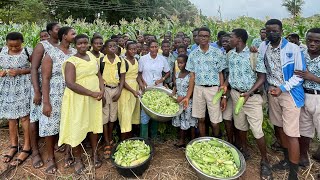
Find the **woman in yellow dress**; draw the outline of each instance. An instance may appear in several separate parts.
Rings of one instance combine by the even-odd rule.
[[[102,98],[104,90],[104,87],[101,75],[98,70],[98,64],[96,60],[87,54],[86,55],[89,45],[89,37],[83,34],[75,36],[75,42],[77,53],[65,62],[62,67],[66,83],[66,88],[64,92],[61,110],[61,118],[60,127],[59,146],[63,144],[69,144],[73,149],[73,154],[75,158],[75,171],[78,175],[85,169],[81,159],[82,150],[81,143],[86,137],[89,134],[92,149],[92,155],[94,162],[96,168],[100,167],[102,163],[99,159],[97,153],[98,133],[103,133],[102,112]]]
[[[100,62],[100,58],[104,57],[104,54],[101,52],[100,51],[103,46],[103,37],[99,35],[96,35],[92,37],[91,41],[91,45],[92,49],[89,51],[87,51],[87,54],[94,57],[97,61],[99,64]]]
[[[132,42],[128,42],[126,46],[127,51],[126,52],[126,57],[122,60],[126,61],[126,65],[128,68],[127,72],[126,72],[124,88],[118,101],[118,117],[120,125],[121,133],[121,139],[123,140],[131,137],[132,135],[131,131],[133,125],[138,125],[140,122],[140,103],[138,99],[139,91],[139,86],[137,81],[138,71],[138,61],[134,57],[136,53],[137,49],[136,47],[136,43]]]

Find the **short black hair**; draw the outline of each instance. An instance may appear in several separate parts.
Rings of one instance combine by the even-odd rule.
[[[196,28],[191,32],[193,33],[199,31],[200,28]]]
[[[48,34],[47,30],[41,30],[40,33],[47,32]]]
[[[152,43],[157,43],[157,44],[159,43],[155,40],[150,40],[148,44],[148,47],[150,47]]]
[[[187,47],[184,45],[180,45],[180,47],[179,45],[177,49],[181,49],[182,48],[186,50],[187,50]]]
[[[298,34],[294,33],[293,33],[289,35],[291,38],[295,38],[299,40],[300,38]]]
[[[282,31],[282,22],[280,20],[276,19],[271,19],[269,20],[265,23],[265,26],[270,25],[278,25]]]
[[[217,35],[217,37],[218,39],[222,37],[224,35],[228,33],[224,31],[219,31]]]
[[[96,39],[100,39],[103,40],[103,37],[99,35],[94,35],[91,40],[91,44],[93,44]]]
[[[161,46],[166,43],[168,43],[170,46],[170,41],[166,40],[164,40],[161,42]]]
[[[199,27],[198,33],[198,35],[200,31],[204,31],[209,32],[210,35],[211,33],[211,32],[209,28],[207,27],[201,27],[200,29]]]
[[[179,54],[177,58],[183,58],[185,61],[186,63],[188,60],[188,56],[185,54],[180,54],[180,56]]]
[[[231,35],[230,33],[225,33],[227,34],[222,35],[222,39],[224,37],[229,37],[230,39]]]
[[[247,42],[248,36],[247,31],[245,29],[237,28],[238,29],[234,29],[232,32],[238,37],[245,43]]]
[[[59,41],[62,41],[63,35],[67,35],[70,30],[74,28],[67,26],[65,26],[59,29],[61,30],[58,31],[58,35]]]
[[[109,39],[105,41],[104,46],[106,47],[110,44],[108,43],[115,42],[115,40],[113,39]]]
[[[6,41],[11,40],[21,40],[21,42],[25,42],[24,41],[23,35],[19,32],[11,32],[9,33],[8,33],[6,37]]]
[[[85,34],[79,34],[77,35],[76,35],[74,39],[74,43],[77,43],[78,40],[84,38],[88,39],[89,42],[89,37]]]
[[[320,28],[312,28],[308,30],[307,33],[307,34],[310,33],[316,33],[320,34]]]
[[[49,34],[49,31],[52,31],[54,26],[58,25],[60,23],[54,22],[50,22],[52,23],[48,23],[46,27],[46,30]]]
[[[110,39],[117,39],[118,37],[119,36],[112,34],[114,35],[111,35]]]
[[[132,45],[136,44],[136,42],[134,41],[129,41],[131,42],[127,42],[126,44],[126,48],[128,51],[129,46]]]
[[[262,30],[266,30],[266,28],[261,28],[260,31],[261,33]]]

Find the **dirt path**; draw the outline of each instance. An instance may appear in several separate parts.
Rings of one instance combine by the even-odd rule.
[[[173,146],[174,141],[170,140],[162,143],[158,142],[155,145],[155,154],[151,162],[150,166],[143,175],[138,179],[173,180],[189,180],[198,179],[193,169],[189,165],[185,157],[183,149],[178,149]],[[38,169],[32,168],[30,157],[24,164],[8,173],[6,176],[7,179],[62,179],[98,179],[96,180],[105,179],[125,179],[124,177],[120,176],[109,160],[103,160],[103,164],[101,168],[94,171],[96,172],[90,171],[86,174],[81,176],[77,176],[73,174],[73,168],[65,169],[63,167],[63,153],[56,153],[56,158],[58,165],[59,172],[54,176],[48,176],[44,173],[45,167]],[[247,168],[245,174],[239,179],[244,180],[255,180],[259,179],[259,164],[260,160],[258,151],[255,147],[251,147],[250,149],[252,157],[247,163]],[[309,173],[308,170],[300,170],[300,179],[317,179],[316,172],[320,172],[320,164],[312,160],[312,165]],[[8,129],[2,128],[0,131],[0,153],[1,155],[7,152],[9,138]],[[269,149],[268,153],[271,164],[278,162],[282,157],[281,153],[276,153]],[[278,180],[286,179],[287,172],[279,172],[277,173],[273,173],[274,179],[280,179]],[[0,164],[0,175],[7,169],[7,165],[1,161]],[[46,160],[46,155],[43,142],[40,143],[42,157]],[[315,150],[317,144],[312,144],[311,153]],[[102,154],[101,147],[98,153]],[[86,161],[86,167],[88,167],[88,161]],[[87,169],[93,169],[92,167]],[[1,179],[5,179],[2,176]]]

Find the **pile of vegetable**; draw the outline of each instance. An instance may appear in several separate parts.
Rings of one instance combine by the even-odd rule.
[[[114,157],[115,163],[119,165],[124,167],[128,167],[135,166],[141,164],[147,160],[150,157],[151,149],[149,145],[145,144],[145,142],[140,140],[127,140],[122,142],[117,146],[116,151],[114,154]]]
[[[214,139],[210,139],[212,140],[195,142],[192,144],[187,146],[186,151],[187,155],[190,159],[192,164],[199,170],[207,175],[220,178],[226,178],[234,176],[239,172],[240,164],[240,160],[239,155],[235,149],[224,144]]]
[[[142,97],[142,101],[144,105],[153,111],[160,114],[167,115],[171,115],[176,114],[179,110],[179,105],[176,101],[175,99],[174,99],[164,92],[162,92],[158,90],[151,90],[145,92]]]

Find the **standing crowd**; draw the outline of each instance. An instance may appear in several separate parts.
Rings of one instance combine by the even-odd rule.
[[[247,144],[247,133],[250,128],[256,141],[261,156],[260,175],[262,179],[273,179],[272,171],[289,170],[289,180],[298,179],[297,174],[299,166],[306,167],[310,164],[308,154],[310,141],[316,134],[320,137],[320,28],[313,28],[306,32],[306,46],[301,43],[297,34],[291,34],[284,38],[281,21],[271,18],[260,31],[260,37],[253,40],[251,47],[247,46],[248,34],[245,29],[237,28],[228,33],[220,31],[216,42],[211,43],[212,33],[207,27],[196,28],[192,33],[194,44],[191,45],[191,38],[180,32],[172,39],[172,33],[166,33],[160,44],[153,34],[137,35],[136,40],[130,39],[128,35],[114,35],[106,40],[96,32],[91,39],[85,34],[77,34],[72,27],[62,27],[57,23],[49,23],[45,31],[40,31],[41,40],[35,48],[23,47],[23,35],[18,32],[10,32],[6,37],[6,45],[0,51],[0,119],[9,119],[10,144],[8,152],[3,157],[3,162],[16,166],[21,164],[31,155],[33,168],[39,168],[46,164],[46,173],[53,174],[58,171],[54,154],[56,150],[63,149],[65,153],[64,166],[69,168],[72,164],[78,174],[86,170],[81,158],[83,142],[89,141],[92,149],[92,159],[96,168],[100,167],[102,163],[97,151],[100,133],[104,143],[104,157],[109,158],[114,142],[113,131],[119,123],[122,140],[135,136],[157,139],[158,122],[150,118],[140,106],[139,97],[147,87],[154,86],[173,89],[173,94],[184,107],[183,113],[173,119],[171,124],[179,129],[179,142],[174,145],[178,148],[185,147],[187,135],[191,138],[208,135],[208,127],[212,127],[212,135],[221,139],[220,123],[224,122],[227,140],[238,147],[246,159],[250,159]],[[266,102],[269,118],[274,127],[277,140],[273,147],[283,151],[284,159],[271,167],[267,157],[267,149],[262,126],[263,120],[263,109]],[[47,159],[43,162],[38,145],[38,136],[44,137]],[[20,120],[24,135],[23,147],[18,146],[18,126]],[[244,97],[244,105],[237,115],[234,111],[239,97]],[[212,103],[212,99],[219,90],[223,90],[223,95],[217,104]],[[314,156],[320,160],[320,152]],[[17,158],[12,160],[19,151]]]

